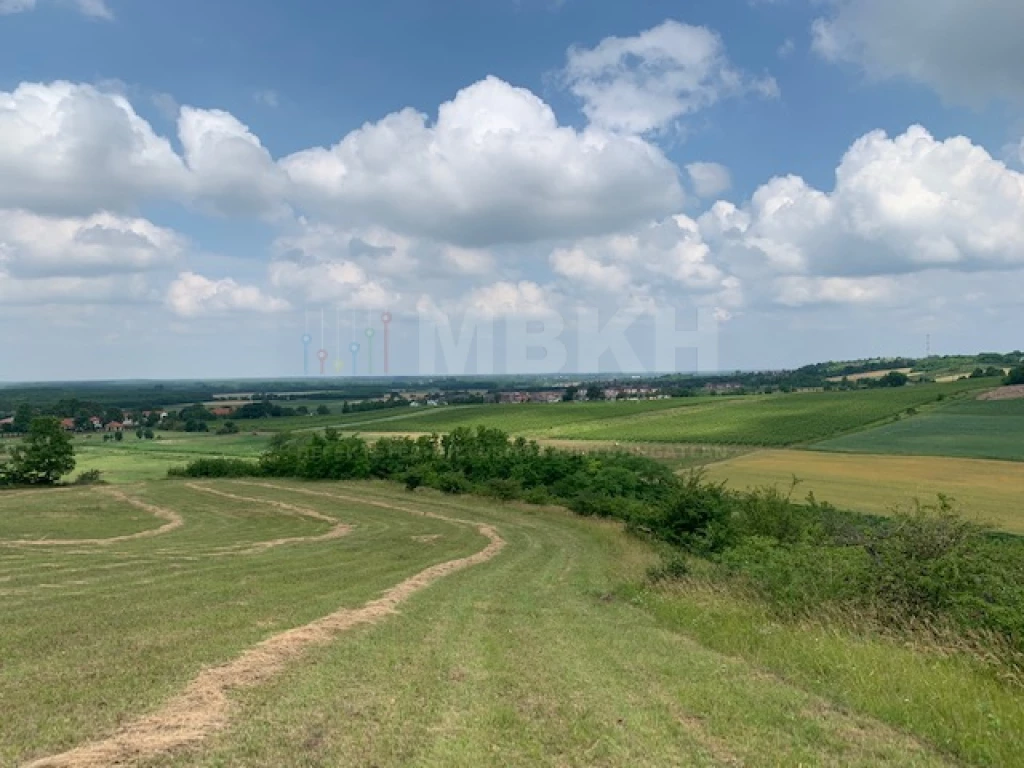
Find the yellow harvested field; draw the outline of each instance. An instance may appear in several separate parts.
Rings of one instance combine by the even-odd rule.
[[[867,513],[885,513],[895,505],[909,505],[915,497],[925,502],[934,501],[939,492],[953,497],[967,516],[1011,532],[1024,534],[1024,463],[936,457],[911,457],[822,453],[788,450],[769,450],[756,452],[708,466],[709,475],[715,479],[728,481],[730,487],[739,489],[772,484],[787,485],[794,475],[802,481],[795,492],[801,497],[812,491],[818,499],[842,508]]]
[[[854,374],[851,374],[845,377],[849,381],[853,382],[862,380],[879,379],[894,371],[908,375],[914,370],[911,368],[896,368],[894,369],[887,369]],[[841,382],[844,376],[837,376],[826,379],[831,382]]]

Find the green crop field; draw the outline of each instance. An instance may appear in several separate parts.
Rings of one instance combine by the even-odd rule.
[[[859,453],[961,457],[1024,461],[1024,400],[988,401],[970,400],[954,403],[941,409],[895,423],[825,441],[812,446],[815,450]]]
[[[748,397],[704,403],[695,408],[674,410],[659,414],[616,418],[553,430],[554,437],[659,442],[690,442],[782,446],[799,444],[863,428],[873,423],[897,417],[912,408],[918,409],[936,404],[940,396],[947,398],[964,392],[964,383],[924,385],[903,388],[844,392],[822,392]]]
[[[753,604],[723,592],[639,586],[656,556],[648,543],[624,535],[616,524],[571,516],[563,511],[418,492],[380,483],[196,482],[164,480],[132,485],[0,494],[0,703],[0,763],[74,766],[389,765],[715,766],[720,765],[1013,765],[1024,749],[1024,714],[1018,689],[960,657],[853,632],[780,623]]]
[[[919,409],[938,404],[939,399],[957,397],[980,386],[975,382],[957,382],[948,384],[929,384],[902,388],[844,392],[817,392],[729,398],[709,397],[640,402],[574,403],[539,405],[487,405],[435,410],[414,421],[400,417],[362,424],[368,432],[445,432],[459,426],[483,425],[501,429],[512,434],[548,438],[611,441],[664,442],[782,446],[804,443],[856,430],[905,414],[910,408]]]
[[[611,419],[658,413],[681,408],[695,407],[718,398],[702,398],[581,403],[513,404],[447,407],[414,411],[405,418],[400,417],[364,422],[366,431],[381,432],[448,432],[455,428],[482,426],[501,429],[511,434],[541,437],[552,436],[560,430],[583,424],[598,423]]]

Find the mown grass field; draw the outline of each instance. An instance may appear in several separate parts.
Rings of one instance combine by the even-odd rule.
[[[895,423],[817,443],[813,447],[817,450],[842,452],[905,455],[927,455],[1024,461],[1024,400],[989,401],[963,400],[938,410]]]
[[[911,456],[845,455],[792,450],[765,450],[751,453],[707,466],[706,470],[711,478],[726,481],[731,488],[742,489],[771,485],[787,488],[795,475],[801,482],[793,492],[798,499],[812,491],[817,498],[843,509],[873,514],[886,514],[895,506],[910,508],[915,498],[924,503],[935,503],[938,492],[951,496],[967,517],[1010,532],[1024,534],[1024,464],[985,460]]]
[[[612,524],[577,518],[559,510],[409,492],[384,484],[274,482],[273,487],[226,481],[189,483],[166,480],[120,487],[131,499],[178,513],[184,524],[164,534],[105,545],[51,541],[141,533],[160,525],[102,488],[0,494],[0,540],[0,572],[0,702],[0,764],[15,764],[85,746],[76,759],[132,743],[128,763],[152,765],[540,765],[578,766],[845,765],[1013,765],[1024,748],[1024,710],[1020,693],[966,659],[842,631],[779,625],[740,598],[721,592],[641,586],[656,553]],[[345,623],[395,584],[437,564],[491,550],[496,535],[504,547],[411,593],[397,612],[382,609],[365,621]],[[192,700],[198,682],[212,679],[223,694]],[[339,614],[329,630],[286,631]],[[68,511],[57,517],[41,513],[51,504]],[[340,522],[352,528],[329,538]],[[28,547],[26,537],[50,542]]]

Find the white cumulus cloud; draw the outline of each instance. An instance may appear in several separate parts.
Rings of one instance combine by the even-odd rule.
[[[280,161],[296,186],[296,203],[327,218],[344,223],[373,222],[394,231],[427,237],[468,247],[606,232],[678,208],[683,197],[674,165],[654,146],[644,141],[590,128],[581,131],[559,124],[551,108],[531,92],[490,77],[460,91],[454,99],[441,105],[434,125],[423,114],[407,108],[350,133],[334,147],[304,150]]]
[[[713,198],[727,191],[732,185],[730,170],[721,164],[708,162],[696,162],[685,166],[694,190],[699,198]]]
[[[58,81],[51,84],[22,83],[12,92],[0,92],[0,208],[23,208],[43,213],[90,214],[102,209],[121,210],[132,209],[142,201],[157,197],[177,198],[187,182],[187,171],[168,140],[157,135],[149,124],[136,113],[126,97],[91,86]]]
[[[667,128],[681,117],[711,106],[723,98],[746,93],[755,93],[765,97],[776,97],[779,91],[776,81],[769,76],[754,77],[740,71],[728,60],[723,42],[717,33],[709,29],[669,20],[633,37],[607,37],[592,48],[575,47],[570,49],[564,75],[568,87],[582,102],[584,112],[593,124],[615,131],[642,134]]]
[[[175,232],[155,225],[145,219],[121,217],[106,213],[77,218],[61,218],[45,217],[19,210],[0,210],[0,266],[10,273],[20,276],[90,276],[126,272],[139,272],[171,266],[181,258],[186,248],[185,239]]]
[[[190,318],[238,312],[272,313],[288,310],[290,305],[285,300],[268,295],[255,286],[243,285],[230,278],[214,280],[192,272],[183,272],[169,286],[165,301],[170,310],[181,317]]]
[[[1014,172],[964,136],[938,140],[918,125],[893,138],[878,130],[864,136],[849,149],[836,171],[836,186],[829,192],[816,189],[797,176],[775,178],[760,187],[743,208],[720,202],[700,219],[702,235],[707,238],[723,263],[747,278],[765,272],[824,277],[861,277],[906,274],[933,269],[968,271],[1024,268],[1024,174]],[[837,297],[852,283],[832,283]]]

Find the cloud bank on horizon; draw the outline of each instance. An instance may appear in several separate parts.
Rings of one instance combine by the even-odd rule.
[[[531,84],[519,66],[478,77],[446,73],[443,101],[379,110],[347,103],[345,125],[324,142],[304,144],[286,126],[317,111],[281,85],[238,81],[234,105],[190,104],[188,77],[177,93],[119,70],[99,77],[68,55],[57,77],[41,56],[17,70],[40,73],[0,87],[0,325],[11,340],[32,327],[31,350],[69,345],[63,369],[46,356],[22,355],[23,367],[0,375],[7,379],[164,375],[287,374],[276,354],[254,351],[295,337],[296,315],[324,309],[353,316],[389,309],[398,321],[422,311],[528,319],[589,310],[650,315],[665,307],[706,308],[722,321],[728,367],[782,365],[853,354],[914,353],[892,345],[932,332],[978,347],[1011,345],[1024,265],[1024,50],[1014,39],[1024,20],[1024,4],[949,0],[938,10],[922,0],[832,0],[808,6],[803,28],[732,44],[728,30],[676,17],[580,42],[567,28],[558,68],[538,69]],[[844,80],[851,91],[881,91],[875,112],[827,128],[840,150],[809,168],[804,149],[822,131],[803,96],[816,72]],[[101,25],[103,35],[147,19],[113,1],[0,0],[0,43],[16,21]],[[758,115],[777,132],[776,172],[757,180],[730,138],[749,121],[755,138]],[[917,118],[892,128],[891,89],[905,89],[923,104]],[[264,137],[243,109],[290,113],[287,120],[256,117],[270,128]],[[771,6],[735,3],[732,14],[777,14]],[[111,361],[111,344],[136,351]],[[492,69],[484,55],[475,71]],[[913,22],[928,13],[927,29]]]

